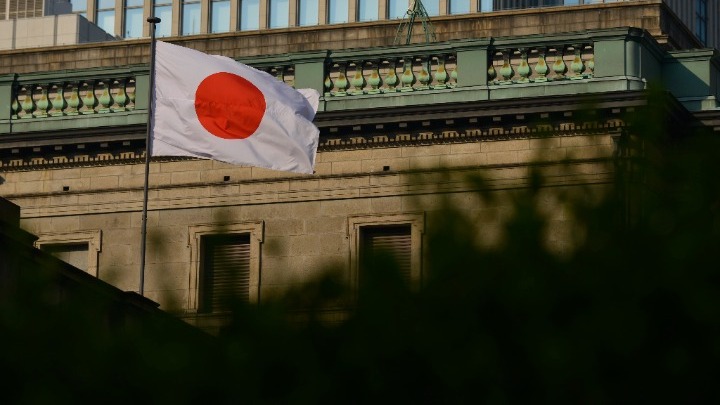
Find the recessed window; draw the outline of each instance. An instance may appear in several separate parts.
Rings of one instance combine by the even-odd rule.
[[[298,26],[310,26],[318,24],[318,4],[319,0],[298,0]]]
[[[100,230],[87,230],[83,231],[39,234],[35,246],[41,250],[50,254],[69,264],[94,276],[98,276],[98,256],[101,250],[102,234]]]
[[[270,12],[269,24],[270,28],[281,28],[288,27],[289,21],[289,0],[269,0]]]
[[[71,0],[71,8],[73,13],[79,14],[85,17],[87,16],[87,0]]]
[[[696,15],[695,34],[700,41],[701,41],[703,45],[707,45],[707,0],[697,0],[696,5]]]
[[[427,1],[423,1],[423,5],[429,17],[430,16],[437,16],[439,15],[440,7],[439,0],[425,0]]]
[[[422,270],[422,251],[424,227],[424,213],[410,213],[406,214],[382,214],[354,216],[348,218],[348,236],[350,240],[350,280],[357,289],[358,284],[363,282],[362,269],[375,264],[379,260],[393,260],[400,272],[400,276],[414,288],[420,286]]]
[[[348,0],[329,0],[328,5],[328,23],[332,24],[337,23],[344,23],[348,22]]]
[[[449,8],[450,14],[464,14],[470,12],[470,0],[449,0],[450,6]]]
[[[125,0],[124,37],[127,38],[138,38],[142,36],[143,26],[144,21],[143,16],[143,0]]]
[[[89,245],[86,241],[85,243],[62,243],[42,245],[41,250],[42,250],[75,267],[84,271],[88,272],[88,257]]]
[[[185,0],[182,4],[182,35],[191,35],[200,33],[201,25],[201,2],[198,0]]]
[[[406,14],[408,10],[409,5],[407,0],[388,0],[388,19],[399,19],[403,18]]]
[[[385,260],[390,260],[396,265],[402,279],[410,285],[411,279],[412,257],[412,239],[411,226],[408,224],[399,224],[386,226],[381,225],[371,226],[365,226],[360,229],[360,262],[363,268],[374,268],[379,265]],[[359,280],[362,284],[362,273],[359,273]]]
[[[213,0],[211,3],[211,18],[210,31],[214,33],[230,32],[230,0]]]
[[[260,17],[259,8],[260,4],[259,0],[241,0],[240,5],[240,30],[255,30],[259,29],[259,25]]]
[[[198,312],[207,313],[221,312],[227,310],[230,304],[234,302],[249,302],[250,296],[251,252],[250,233],[243,234],[227,234],[201,236],[201,261]]]
[[[155,0],[155,11],[154,16],[160,18],[161,22],[158,24],[156,24],[156,37],[166,37],[171,35],[172,17],[172,0]]]
[[[200,313],[220,313],[226,311],[230,302],[257,302],[259,295],[260,253],[264,232],[264,225],[262,221],[249,222],[224,224],[220,227],[214,224],[190,226],[188,235],[191,249],[191,266],[189,284],[188,311]]]
[[[108,34],[115,35],[115,29],[114,25],[115,21],[115,17],[114,0],[97,0],[96,24]]]
[[[374,21],[379,19],[378,12],[379,9],[378,0],[359,0],[358,5],[358,21]]]

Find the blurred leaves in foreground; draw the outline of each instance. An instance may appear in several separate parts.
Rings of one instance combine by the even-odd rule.
[[[4,403],[150,402],[155,403],[269,403],[273,404],[368,403],[705,403],[718,401],[717,379],[720,369],[720,144],[718,135],[664,125],[662,105],[637,114],[628,134],[623,136],[617,164],[617,179],[605,197],[592,200],[569,197],[565,202],[582,233],[571,250],[560,256],[546,248],[547,221],[536,202],[543,178],[537,175],[529,188],[514,192],[513,215],[504,223],[502,243],[482,248],[475,241],[483,225],[450,204],[428,223],[422,288],[414,291],[401,281],[390,260],[362,271],[367,280],[354,292],[337,270],[292,292],[282,299],[255,306],[236,305],[231,324],[216,337],[201,337],[160,325],[139,325],[108,335],[83,318],[87,303],[59,308],[37,299],[43,288],[33,285],[17,303],[3,302],[1,327]],[[328,308],[351,308],[343,322],[325,322]],[[491,192],[477,192],[480,201],[494,198]],[[483,179],[470,177],[467,181],[482,185]]]

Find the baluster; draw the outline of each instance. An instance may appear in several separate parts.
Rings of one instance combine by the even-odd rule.
[[[404,64],[403,73],[401,77],[402,89],[401,87],[400,91],[405,92],[409,92],[414,91],[412,86],[416,83],[416,78],[413,69],[413,61],[412,57],[404,57]]]
[[[545,57],[546,53],[546,48],[539,48],[538,51],[538,61],[535,67],[535,70],[538,76],[533,80],[536,82],[548,82],[547,75],[549,69],[547,65]]]
[[[346,96],[347,94],[346,90],[348,86],[348,80],[346,75],[347,63],[343,62],[338,64],[338,76],[335,81],[336,89],[335,96]]]
[[[128,100],[127,94],[125,89],[126,83],[126,79],[117,79],[118,87],[117,92],[114,98],[117,105],[112,110],[113,112],[122,111],[126,111],[126,104]]]
[[[61,116],[65,115],[64,111],[67,106],[64,94],[64,83],[61,83],[55,86],[56,90],[55,95],[50,101],[51,105],[51,116]]]
[[[452,80],[448,86],[449,87],[453,88],[457,86],[458,84],[458,68],[457,63],[455,67],[450,73],[450,77]]]
[[[588,79],[594,77],[594,70],[595,66],[594,55],[594,47],[591,47],[592,54],[591,54],[589,59],[587,62],[587,68],[589,72],[585,75]]]
[[[445,65],[445,59],[444,55],[437,56],[438,64],[434,74],[435,84],[432,88],[435,89],[444,89],[448,88],[447,83],[449,77]]]
[[[488,76],[488,84],[492,83],[497,84],[497,71],[495,68],[494,57],[495,59],[495,54],[493,51],[490,55],[489,62],[489,66],[487,70]]]
[[[324,88],[325,90],[324,95],[326,98],[331,96],[334,85],[333,81],[332,81],[329,73],[330,69],[328,68],[326,71],[326,75],[323,85],[324,83]]]
[[[511,63],[511,58],[513,51],[511,48],[503,52],[503,66],[500,68],[499,73],[504,79],[498,83],[502,85],[512,84],[512,78],[515,73]]]
[[[521,83],[526,83],[530,82],[529,77],[532,71],[528,63],[528,49],[525,48],[520,50],[520,54],[521,60],[519,65],[517,71],[521,78],[516,82]]]
[[[283,66],[278,66],[274,68],[276,74],[275,76],[277,80],[284,83],[284,80],[285,70]]]
[[[84,95],[82,98],[83,108],[80,114],[96,114],[95,108],[96,102],[97,104],[97,99],[95,95],[95,85],[94,81],[89,81],[85,83],[86,88]]]
[[[103,89],[99,98],[98,99],[99,104],[98,113],[107,113],[111,112],[110,108],[113,103],[113,99],[110,93],[110,80],[103,80],[101,81]]]
[[[33,114],[34,117],[39,118],[44,118],[48,116],[47,112],[50,106],[47,91],[49,85],[40,85],[40,96],[36,103],[36,108]]]
[[[361,60],[355,63],[355,71],[353,76],[350,81],[351,85],[355,88],[350,91],[349,90],[349,94],[354,95],[361,95],[365,93],[364,88],[366,84],[366,81],[363,74],[363,63],[365,63]]]
[[[34,112],[33,111],[33,116],[37,118],[44,118],[48,116],[47,112],[50,106],[50,103],[48,98],[47,89],[49,85],[39,85],[40,89],[40,96],[36,102],[36,108]]]
[[[421,69],[417,76],[417,81],[421,84],[415,90],[426,90],[430,88],[429,84],[432,78],[429,72],[430,68],[429,64],[430,62],[429,58],[424,56],[420,56]]]
[[[33,86],[29,85],[24,87],[25,91],[25,97],[21,103],[21,107],[24,113],[21,119],[28,119],[33,117],[33,111],[35,108],[35,104],[33,98],[32,91],[32,87]]]
[[[126,93],[128,98],[128,102],[126,105],[127,110],[134,110],[135,104],[136,88],[134,79],[129,79],[131,80],[126,81]],[[132,86],[128,89],[128,82],[133,82]]]
[[[379,72],[379,67],[380,61],[378,60],[370,61],[371,65],[371,72],[369,77],[367,81],[371,88],[366,92],[369,94],[380,94],[380,87],[382,84],[382,79]]]
[[[552,80],[566,80],[565,73],[567,71],[567,67],[563,59],[563,47],[561,46],[556,49],[556,54],[555,61],[553,65],[553,71],[556,73]]]
[[[583,63],[581,55],[582,47],[581,45],[574,45],[574,57],[573,61],[570,66],[574,74],[575,75],[570,79],[575,80],[583,79],[583,73],[585,69],[585,64]]]
[[[73,83],[69,85],[70,89],[68,96],[68,92],[64,92],[68,108],[65,112],[65,114],[71,116],[78,115],[79,111],[80,103],[80,98],[78,92],[78,83]]]
[[[18,100],[18,94],[17,89],[14,85],[13,90],[11,94],[11,109],[10,113],[11,115],[11,119],[17,119],[19,118],[18,114],[20,110],[20,104]]]
[[[398,91],[397,86],[399,83],[399,79],[396,72],[397,64],[397,60],[393,58],[388,61],[389,65],[388,72],[384,81],[388,87],[383,92],[394,92]]]

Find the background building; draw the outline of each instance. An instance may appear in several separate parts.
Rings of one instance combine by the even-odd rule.
[[[401,19],[406,13],[411,3],[406,0],[206,0],[160,0],[152,2],[141,0],[60,0],[48,1],[22,0],[16,1],[0,0],[0,20],[7,19],[37,17],[45,15],[75,13],[83,16],[109,33],[121,38],[136,38],[150,36],[144,20],[153,13],[163,20],[158,26],[157,33],[160,37],[241,31],[248,31],[270,28],[284,28]],[[720,15],[717,0],[425,0],[423,4],[431,17],[468,14],[526,10],[549,7],[582,7],[598,8],[605,4],[629,2],[642,3],[665,3],[680,19],[702,44],[709,47],[716,47],[720,41],[720,29],[714,16]],[[582,21],[578,21],[581,25],[575,29],[591,28],[582,26]]]

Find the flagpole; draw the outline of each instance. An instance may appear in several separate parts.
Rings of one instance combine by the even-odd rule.
[[[153,96],[155,73],[155,50],[156,46],[155,37],[156,25],[161,22],[160,18],[153,16],[147,18],[147,22],[150,23],[150,33],[151,37],[150,48],[150,67],[148,97],[148,115],[146,135],[146,144],[144,174],[143,205],[142,211],[141,240],[141,251],[139,281],[139,294],[144,296],[144,279],[146,255],[148,193],[150,156],[151,144],[151,136],[153,112]]]

